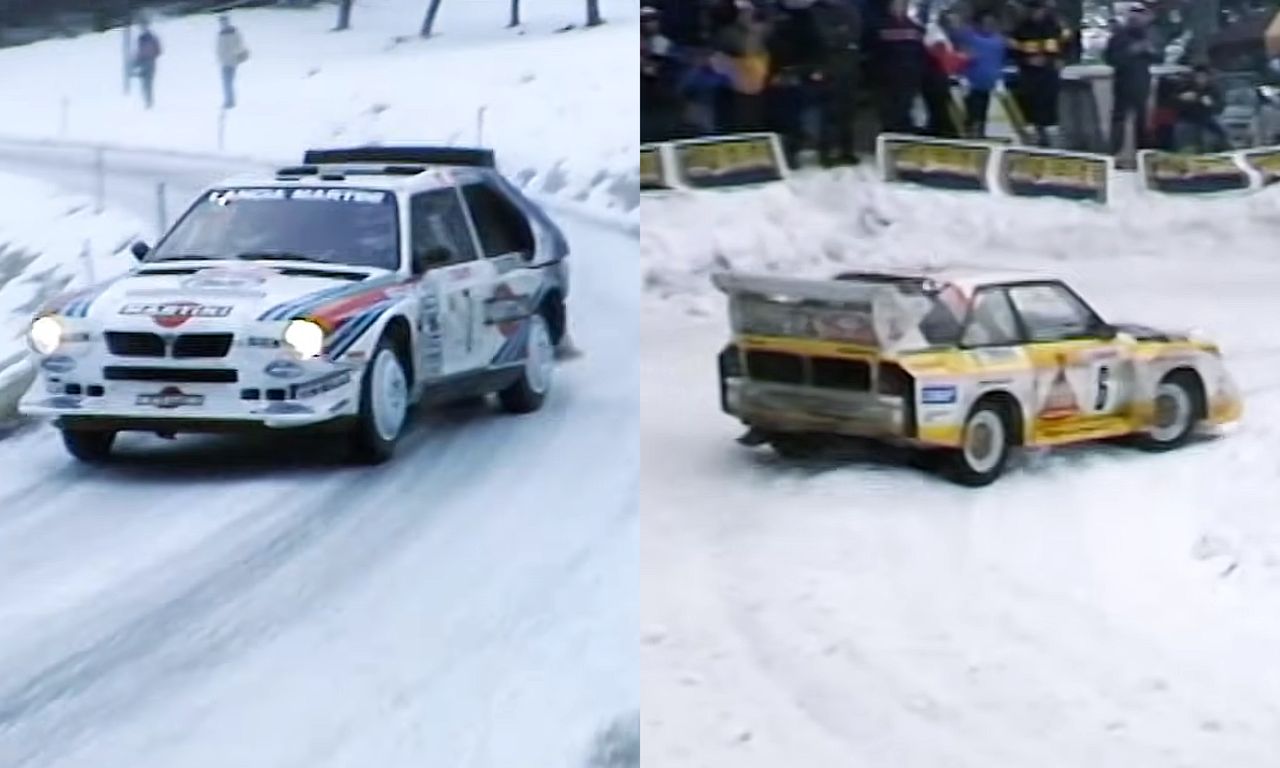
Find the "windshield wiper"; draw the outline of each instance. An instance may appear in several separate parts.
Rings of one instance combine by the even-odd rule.
[[[329,264],[327,260],[289,251],[261,251],[259,252],[246,252],[238,254],[236,258],[242,260],[265,260],[288,261],[299,261]]]
[[[167,255],[163,257],[146,259],[144,263],[154,263],[176,261],[203,260],[219,260],[223,257],[204,254],[178,254],[176,255]]]

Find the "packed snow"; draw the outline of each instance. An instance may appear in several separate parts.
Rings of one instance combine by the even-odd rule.
[[[66,194],[50,184],[10,174],[0,174],[0,423],[14,418],[17,399],[32,379],[33,370],[29,364],[24,335],[32,314],[44,301],[64,291],[80,288],[127,270],[133,259],[123,250],[143,229],[134,217],[111,210],[98,211],[92,198]]]
[[[398,142],[493,146],[504,171],[531,191],[552,195],[615,217],[635,219],[638,202],[638,62],[633,45],[638,36],[638,7],[629,0],[600,0],[606,24],[587,30],[583,0],[544,0],[525,4],[523,26],[506,30],[508,3],[491,0],[445,1],[431,39],[417,37],[425,4],[419,0],[364,0],[355,4],[351,29],[334,33],[335,7],[243,9],[231,14],[251,54],[238,73],[238,105],[223,116],[220,74],[215,54],[217,20],[208,15],[158,19],[152,25],[164,49],[157,68],[155,109],[145,111],[136,80],[128,96],[123,93],[123,34],[120,30],[0,50],[0,69],[23,74],[0,81],[0,102],[23,105],[8,115],[0,134],[15,137],[87,141],[205,153],[219,153],[297,163],[304,147]]]
[[[884,185],[862,170],[804,175],[793,183],[720,195],[680,195],[643,202],[642,262],[646,281],[641,355],[648,361],[642,392],[642,648],[645,762],[663,768],[702,766],[844,768],[851,765],[1107,767],[1270,766],[1280,742],[1280,673],[1271,661],[1280,638],[1280,526],[1272,512],[1280,483],[1280,347],[1274,333],[1280,287],[1280,190],[1208,200],[1142,196],[1123,183],[1111,208],[1045,200],[1023,201]],[[743,429],[718,409],[715,356],[727,336],[722,302],[706,278],[719,268],[823,276],[851,267],[912,267],[944,265],[1026,268],[1060,274],[1110,319],[1201,330],[1219,342],[1246,395],[1246,418],[1237,433],[1158,457],[1115,446],[1088,446],[1026,456],[995,486],[975,492],[891,461],[797,466],[733,442]]]

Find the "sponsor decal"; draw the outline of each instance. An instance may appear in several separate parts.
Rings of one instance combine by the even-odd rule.
[[[205,305],[194,302],[173,302],[169,303],[143,303],[127,304],[122,307],[119,314],[129,316],[148,316],[160,327],[168,329],[177,328],[193,318],[223,318],[228,316],[234,307]]]
[[[759,184],[784,180],[784,172],[771,135],[701,139],[673,143],[675,162],[678,174],[687,186],[697,189],[718,188]]]
[[[1067,361],[1065,356],[1060,356],[1058,366],[1048,387],[1046,395],[1039,412],[1039,419],[1046,421],[1053,421],[1066,419],[1080,415],[1081,410],[1077,396],[1066,376],[1066,367]]]
[[[954,386],[927,386],[922,388],[921,393],[921,403],[928,405],[943,405],[956,403],[957,399],[957,388]]]
[[[643,145],[640,151],[640,188],[642,192],[649,191],[666,191],[672,189],[672,185],[669,179],[669,175],[661,148],[655,145]]]
[[[249,337],[246,341],[247,346],[254,348],[280,348],[283,343],[282,339],[265,337]]]
[[[503,336],[509,338],[518,328],[519,322],[530,315],[532,311],[529,300],[529,296],[516,294],[507,284],[501,283],[495,289],[494,295],[485,304],[485,323],[489,325],[497,325]]]
[[[998,170],[998,177],[1005,194],[1021,197],[1050,197],[1107,203],[1109,189],[1110,159],[1096,155],[1063,153],[1011,148],[1001,152]]]
[[[1241,156],[1245,164],[1259,174],[1265,187],[1280,182],[1280,148],[1273,148],[1244,152]]]
[[[238,289],[261,286],[272,276],[278,274],[267,270],[215,268],[201,271],[180,283],[182,288],[195,290],[204,289]]]
[[[209,193],[208,200],[215,204],[224,206],[240,200],[291,200],[345,202],[361,204],[384,204],[388,199],[389,193],[381,191],[335,188],[325,188],[305,187],[303,188],[239,188],[216,190]]]
[[[61,374],[69,372],[75,368],[77,364],[73,358],[66,356],[53,356],[43,360],[40,365],[42,369],[50,373]]]
[[[169,410],[184,407],[195,407],[202,406],[205,399],[203,395],[185,393],[180,388],[171,386],[163,389],[157,393],[137,395],[136,404],[140,406],[152,406],[157,408]]]
[[[1211,155],[1183,155],[1153,151],[1144,151],[1139,156],[1140,174],[1147,189],[1168,194],[1201,194],[1231,191],[1247,190],[1253,185],[1250,175],[1238,164],[1234,156],[1225,154]]]
[[[973,142],[957,142],[889,136],[881,136],[880,150],[882,169],[886,181],[910,183],[947,190],[990,191],[988,172],[995,150],[991,145]]]
[[[350,371],[343,370],[303,384],[295,385],[292,393],[294,399],[306,399],[337,389],[350,383],[351,379]]]

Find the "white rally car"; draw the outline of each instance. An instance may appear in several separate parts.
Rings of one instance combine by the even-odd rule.
[[[133,430],[172,436],[179,433],[313,428],[345,434],[358,461],[378,462],[391,456],[412,404],[495,393],[504,409],[521,414],[539,409],[550,387],[557,346],[567,333],[568,242],[550,219],[496,171],[492,151],[420,147],[364,147],[309,151],[302,164],[269,176],[228,182],[205,191],[154,248],[135,243],[138,266],[120,278],[54,300],[38,312],[28,332],[39,376],[19,405],[23,414],[53,418],[71,454],[84,461],[106,459],[118,432]]]

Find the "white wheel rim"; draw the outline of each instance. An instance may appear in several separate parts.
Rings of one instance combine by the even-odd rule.
[[[999,463],[1005,448],[1006,437],[1004,423],[995,412],[983,410],[974,415],[967,423],[964,436],[964,454],[967,465],[976,472],[984,474],[993,470]]]
[[[1179,438],[1185,431],[1191,418],[1191,400],[1185,388],[1173,383],[1162,383],[1157,389],[1155,401],[1155,413],[1154,424],[1150,434],[1155,441],[1162,443],[1171,442]]]
[[[372,369],[371,396],[375,428],[382,439],[388,442],[396,439],[404,425],[407,407],[407,384],[404,372],[397,356],[390,349],[382,349],[376,358]]]
[[[536,315],[531,318],[526,363],[526,378],[529,389],[538,394],[545,394],[550,386],[554,364],[554,351],[545,320],[542,316]]]

